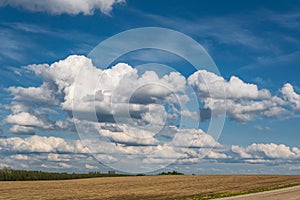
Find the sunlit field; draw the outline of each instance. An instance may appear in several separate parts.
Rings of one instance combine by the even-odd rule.
[[[185,199],[189,197],[197,197],[201,195],[206,195],[237,192],[248,191],[260,188],[270,188],[289,184],[300,183],[300,176],[257,175],[184,175],[182,176],[155,176],[121,177],[115,177],[95,178],[74,180],[56,181],[24,181],[0,182],[0,199]]]

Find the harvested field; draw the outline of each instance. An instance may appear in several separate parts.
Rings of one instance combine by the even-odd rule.
[[[0,199],[64,199],[151,199],[183,199],[189,197],[194,197],[199,195],[208,194],[246,191],[258,188],[268,188],[280,185],[296,183],[300,183],[300,176],[259,175],[187,175],[179,176],[148,176],[126,177],[98,178],[59,181],[26,181],[4,182],[0,182]]]

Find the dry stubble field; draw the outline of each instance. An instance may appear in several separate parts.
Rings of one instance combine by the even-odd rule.
[[[268,188],[280,185],[284,185],[292,183],[300,183],[300,176],[257,175],[186,175],[182,176],[179,175],[175,176],[152,176],[122,177],[98,178],[58,181],[32,181],[0,182],[0,199],[64,199],[151,199],[183,199],[187,197],[192,197],[204,194],[220,193],[246,191],[258,188]]]

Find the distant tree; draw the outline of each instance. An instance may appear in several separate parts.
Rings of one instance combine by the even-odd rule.
[[[178,172],[174,170],[172,172],[168,171],[170,172],[162,172],[157,175],[185,175],[182,173]]]
[[[108,174],[113,175],[115,174],[115,171],[113,170],[109,171],[108,170]]]

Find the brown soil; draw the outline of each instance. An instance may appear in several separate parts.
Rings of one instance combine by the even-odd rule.
[[[26,181],[4,182],[0,182],[0,199],[59,199],[63,200],[68,199],[142,199],[183,199],[187,197],[193,197],[205,194],[221,193],[246,191],[259,188],[267,188],[294,183],[300,183],[300,176],[259,175],[187,175],[179,176],[149,176],[127,177],[96,178],[75,180],[55,181]]]

